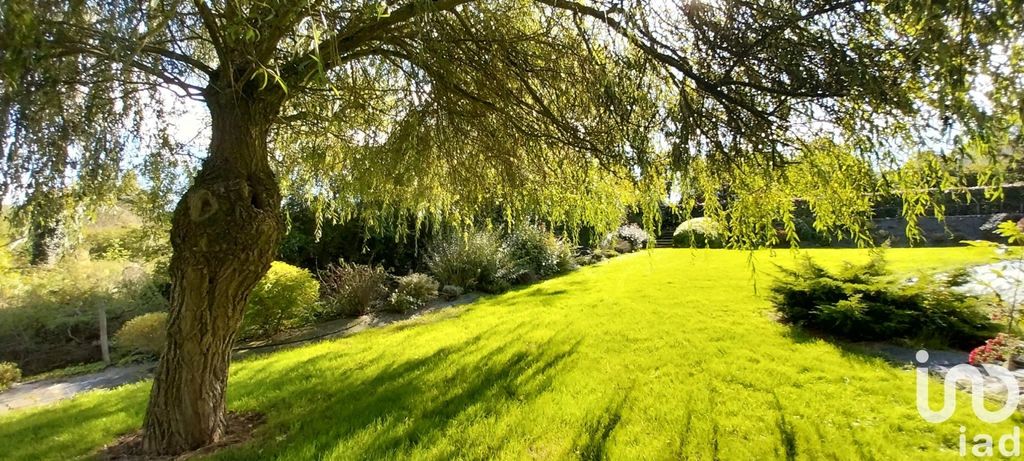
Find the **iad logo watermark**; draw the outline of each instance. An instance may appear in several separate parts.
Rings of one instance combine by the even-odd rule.
[[[943,403],[940,411],[933,411],[929,403],[929,368],[925,365],[929,358],[927,351],[921,350],[916,353],[916,361],[921,365],[916,368],[917,391],[916,396],[917,409],[922,418],[931,423],[939,423],[947,421],[953,414],[956,409],[956,388],[958,383],[969,382],[971,387],[972,407],[975,414],[981,421],[994,424],[1005,421],[1016,411],[1021,397],[1018,382],[1012,373],[1004,367],[990,364],[983,364],[982,368],[987,376],[995,379],[1005,387],[1005,400],[1001,408],[994,411],[988,409],[985,404],[986,378],[977,367],[966,364],[957,365],[949,369],[943,380]],[[998,442],[989,434],[980,433],[973,436],[970,450],[971,455],[979,457],[995,456],[996,452],[1005,457],[1021,455],[1020,427],[1015,427],[1012,433],[999,437]],[[966,427],[960,426],[960,456],[967,456],[968,452],[967,431]]]

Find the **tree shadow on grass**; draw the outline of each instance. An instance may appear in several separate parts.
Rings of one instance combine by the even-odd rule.
[[[370,375],[341,365],[333,376],[318,374],[316,369],[325,369],[322,355],[274,371],[268,378],[235,383],[239,397],[271,390],[277,391],[265,397],[269,422],[252,445],[222,453],[224,459],[240,459],[284,457],[318,458],[331,456],[332,450],[345,446],[345,458],[400,457],[424,446],[449,453],[445,457],[457,457],[459,448],[450,444],[431,444],[448,437],[461,416],[485,415],[492,417],[510,406],[534,399],[550,387],[563,363],[575,353],[581,341],[557,333],[539,344],[511,341],[525,333],[518,327],[499,333],[509,341],[484,341],[498,333],[481,334],[418,357],[395,359]],[[382,355],[372,360],[388,360]]]
[[[777,426],[780,436],[780,443],[784,450],[785,460],[790,461],[797,459],[797,445],[796,432],[792,425],[787,421],[781,401],[777,393],[772,393],[774,398],[775,408],[778,414]]]
[[[624,405],[629,395],[624,395],[610,403],[603,413],[585,427],[581,435],[581,440],[574,451],[579,454],[580,459],[584,461],[598,461],[609,459],[607,451],[608,443],[613,432],[621,421]]]
[[[860,363],[875,366],[886,366],[894,368],[904,367],[912,363],[913,353],[918,349],[882,342],[851,342],[835,338],[823,333],[810,330],[794,325],[786,325],[788,330],[782,335],[796,344],[805,344],[826,343],[835,347],[843,358]],[[940,350],[944,357],[951,354],[956,354],[957,351]],[[891,351],[900,350],[908,357],[899,357]]]
[[[148,385],[130,389],[116,390],[117,398],[94,399],[87,401],[78,400],[64,403],[57,407],[46,407],[23,414],[18,414],[0,423],[0,459],[23,460],[62,459],[77,459],[96,450],[96,444],[106,443],[104,434],[114,427],[124,426],[115,436],[130,432],[138,428],[148,396]],[[107,421],[108,418],[126,417],[131,422],[117,421]]]
[[[542,297],[562,295],[571,293],[574,289],[582,287],[587,284],[584,280],[572,279],[566,280],[565,278],[572,274],[567,274],[549,279],[533,284],[519,285],[514,287],[505,293],[486,296],[489,298],[502,297],[506,303],[526,300],[536,297]]]

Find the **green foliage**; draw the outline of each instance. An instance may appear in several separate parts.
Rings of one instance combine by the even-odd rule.
[[[364,219],[358,208],[352,216],[336,217],[322,217],[314,206],[293,198],[286,201],[284,208],[288,219],[288,231],[281,244],[279,255],[280,260],[306,268],[324,267],[325,262],[344,261],[362,264],[380,264],[393,273],[406,273],[424,268],[423,255],[433,236],[433,227],[426,224],[406,221],[397,216],[381,214],[378,220]]]
[[[673,234],[673,246],[681,248],[697,247],[706,248],[721,248],[724,246],[722,229],[716,222],[709,218],[703,217],[699,217],[685,221],[676,228]]]
[[[13,384],[20,380],[22,376],[21,372],[16,363],[10,362],[0,362],[0,391],[5,390]]]
[[[844,168],[851,157],[890,169],[920,137],[938,132],[928,122],[938,119],[961,134],[956,155],[999,160],[1014,153],[1019,131],[1022,61],[1018,38],[1024,15],[1013,2],[901,1],[868,8],[857,2],[736,2],[728,7],[639,0],[626,9],[593,2],[549,1],[370,2],[359,8],[340,2],[258,5],[140,2],[129,6],[99,1],[25,0],[5,3],[0,126],[3,135],[0,194],[20,202],[56,191],[67,197],[39,215],[56,216],[72,208],[111,200],[127,171],[138,171],[164,205],[192,175],[187,148],[170,133],[179,108],[158,94],[197,98],[209,84],[230,95],[246,94],[281,111],[267,123],[284,192],[317,204],[317,219],[362,216],[370,227],[439,221],[467,227],[499,207],[509,222],[539,216],[572,230],[590,224],[611,232],[627,207],[655,211],[670,175],[680,174],[686,201],[714,203],[720,194],[733,196],[735,213],[708,213],[734,234],[738,246],[773,245],[791,237],[791,200],[809,191],[824,230],[863,235],[864,203],[873,199],[878,184]],[[929,207],[929,187],[949,181],[926,168],[923,175],[905,174],[896,181],[911,222]],[[827,126],[839,143],[806,142],[814,126]],[[1006,162],[991,161],[986,184],[1010,177]],[[801,168],[806,151],[822,152],[819,172]],[[843,171],[833,186],[820,180],[826,171]],[[827,150],[853,154],[845,159],[828,159]],[[788,229],[784,239],[773,233],[778,222]],[[147,152],[140,162],[124,153]],[[214,69],[238,69],[230,77]],[[990,85],[970,85],[983,77]]]
[[[364,265],[341,262],[337,265],[332,265],[320,273],[321,285],[322,310],[321,315],[328,318],[361,316],[380,306],[387,300],[389,276],[381,266]]]
[[[16,286],[0,311],[0,360],[17,360],[28,373],[36,373],[57,367],[99,360],[100,349],[95,346],[98,336],[98,314],[100,307],[104,309],[110,331],[117,331],[124,322],[143,313],[166,310],[169,304],[164,296],[165,280],[151,275],[140,265],[118,261],[92,261],[67,258],[53,269],[29,269],[18,274]]]
[[[107,228],[100,230],[85,232],[84,243],[87,248],[91,258],[99,260],[154,261],[168,258],[171,252],[167,229],[150,227],[138,227],[122,228]]]
[[[256,286],[249,298],[249,302],[244,315],[240,335],[241,339],[263,339],[268,338],[288,328],[299,326],[310,321],[317,308],[317,301],[320,288],[320,284],[309,271],[281,262],[274,262],[267,273]]]
[[[870,244],[869,226],[872,209],[871,200],[891,193],[876,176],[869,161],[860,153],[854,138],[842,144],[826,137],[799,142],[797,147],[786,153],[787,167],[774,172],[768,172],[758,164],[738,162],[723,168],[696,157],[690,167],[676,176],[675,188],[681,195],[681,213],[687,217],[699,206],[703,216],[716,224],[720,240],[734,247],[743,248],[777,247],[783,244],[798,245],[802,235],[816,235],[818,240],[827,240],[830,236],[850,238],[861,244]],[[690,246],[689,238],[683,237],[683,246]],[[914,183],[907,181],[906,187],[912,188]]]
[[[773,303],[785,322],[846,340],[923,341],[933,344],[966,348],[971,347],[991,336],[996,329],[978,300],[953,289],[954,285],[963,282],[963,277],[948,276],[944,278],[923,276],[913,283],[908,283],[897,278],[887,269],[885,260],[879,251],[868,262],[860,265],[846,264],[839,271],[830,271],[806,257],[796,269],[782,269],[783,275],[771,288]]]
[[[504,245],[506,253],[512,264],[511,278],[517,283],[529,283],[541,278],[545,278],[572,270],[575,266],[573,250],[570,244],[563,240],[556,238],[553,234],[538,226],[524,225],[512,230],[505,238]]]
[[[24,289],[25,285],[21,272],[17,268],[18,262],[15,256],[7,245],[0,245],[0,310],[10,306],[16,295]],[[0,240],[7,240],[7,234],[0,229]],[[0,226],[4,225],[4,220],[0,219]]]
[[[438,296],[439,283],[427,274],[414,273],[409,275],[399,277],[397,281],[397,288],[390,296],[387,304],[387,308],[398,313],[404,313],[417,309],[421,307]]]
[[[577,266],[586,266],[595,264],[605,259],[604,255],[600,253],[594,252],[595,253],[582,254],[574,257],[574,264]]]
[[[1007,221],[998,225],[996,232],[1001,236],[1007,239],[1010,244],[1017,245],[1024,245],[1024,219],[1022,219],[1018,222]]]
[[[114,337],[113,345],[125,353],[132,354],[139,354],[151,357],[158,357],[162,352],[166,342],[167,324],[168,313],[164,312],[151,312],[133,318],[124,324]]]
[[[510,285],[510,278],[512,263],[499,235],[493,231],[477,230],[463,236],[454,234],[435,240],[427,257],[427,263],[433,274],[444,285],[455,285],[471,290],[478,290],[494,293],[505,291]]]

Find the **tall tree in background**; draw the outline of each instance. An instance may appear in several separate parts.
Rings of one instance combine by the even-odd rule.
[[[42,186],[31,178],[73,178],[74,195],[82,200],[111,194],[122,170],[140,157],[155,177],[177,162],[167,132],[169,95],[201,101],[209,111],[211,140],[203,165],[176,206],[172,222],[172,295],[167,346],[158,366],[144,426],[146,450],[159,454],[175,454],[216,441],[223,433],[229,355],[249,292],[268,268],[282,234],[281,189],[307,198],[323,214],[345,218],[354,206],[415,220],[439,217],[465,223],[478,211],[499,205],[510,220],[541,217],[560,224],[612,226],[622,206],[656,207],[667,176],[700,177],[703,184],[729,182],[730,190],[758,194],[772,204],[735,219],[737,232],[759,232],[792,211],[783,166],[799,151],[805,133],[829,131],[877,161],[894,160],[897,143],[927,132],[927,119],[987,145],[993,124],[969,90],[978,75],[1020,70],[1020,1],[778,1],[361,0],[200,0],[112,1],[14,0],[3,3],[0,20],[0,121],[4,193],[15,200]],[[48,126],[60,115],[72,126],[65,150],[45,149]],[[1019,101],[1019,79],[996,77],[1008,102]],[[1019,127],[1019,119],[1003,118],[1002,130]]]
[[[29,263],[35,266],[51,266],[59,260],[68,246],[68,235],[66,209],[60,202],[61,196],[48,188],[41,188],[33,191],[32,196],[26,204],[29,210],[18,210],[29,216],[24,218],[29,220],[28,225]],[[56,213],[49,211],[55,208],[58,209]]]

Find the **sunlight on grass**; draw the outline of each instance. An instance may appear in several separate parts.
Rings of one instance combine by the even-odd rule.
[[[246,360],[232,367],[230,408],[263,411],[269,420],[250,444],[220,453],[216,459],[566,459],[931,459],[958,459],[959,426],[998,435],[1008,431],[1009,423],[994,428],[976,421],[963,395],[955,419],[940,425],[927,424],[916,414],[914,373],[820,340],[809,338],[772,321],[764,295],[775,263],[790,264],[796,255],[788,250],[756,253],[754,277],[746,252],[719,250],[659,250],[625,256],[565,276],[419,319],[347,338]],[[86,455],[140,424],[149,384],[139,384],[108,392],[98,392],[48,408],[19,412],[0,418],[3,459],[64,459]],[[991,259],[991,249],[955,249],[889,250],[894,270],[938,269]],[[828,264],[868,258],[862,250],[811,250],[807,253]],[[938,408],[941,398],[933,382],[933,407]]]

